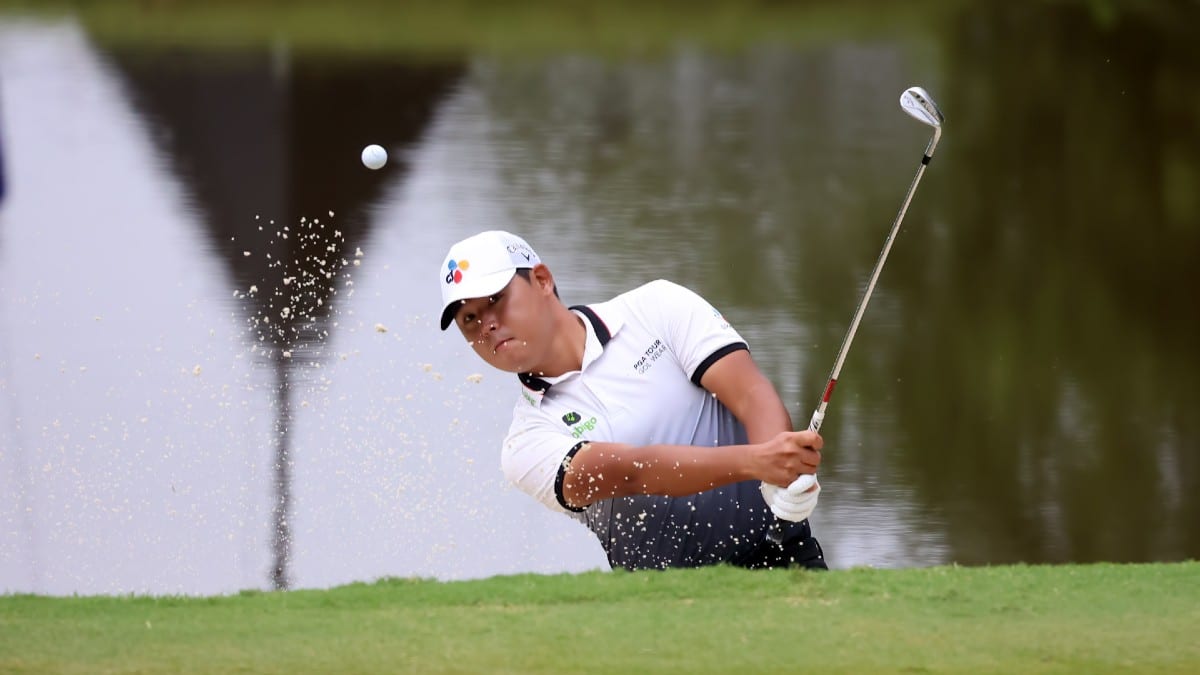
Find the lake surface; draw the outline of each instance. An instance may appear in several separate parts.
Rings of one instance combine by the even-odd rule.
[[[448,245],[483,228],[521,232],[553,269],[568,304],[596,302],[654,278],[671,278],[703,294],[740,330],[802,427],[818,400],[845,330],[930,134],[897,106],[903,89],[919,83],[936,97],[948,120],[851,351],[826,420],[821,503],[812,520],[833,567],[1174,560],[1200,557],[1200,127],[1200,49],[1137,15],[1106,24],[1065,5],[1010,9],[985,3],[917,35],[837,39],[806,46],[767,42],[724,51],[683,44],[664,53],[622,57],[573,53],[424,59],[308,53],[279,44],[269,49],[154,49],[104,43],[77,20],[0,17],[0,568],[0,593],[225,593],[247,588],[322,587],[385,576],[465,577],[607,568],[593,535],[505,484],[497,457],[519,384],[477,360],[458,334],[439,332],[436,271]],[[363,168],[358,154],[368,142],[384,145],[391,159],[380,172]]]

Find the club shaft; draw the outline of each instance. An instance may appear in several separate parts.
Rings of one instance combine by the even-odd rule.
[[[819,431],[825,412],[851,345],[896,237],[899,232],[904,217],[927,165],[931,160],[941,133],[941,128],[935,128],[934,134],[931,138],[916,172],[912,180],[876,263],[864,293],[858,305],[838,353],[829,379],[819,403],[810,421],[809,430]]]
[[[931,160],[941,133],[940,127],[935,127],[934,133],[929,142],[888,235],[882,250],[873,270],[865,292],[859,303],[836,358],[831,374],[819,403],[810,420],[808,429],[818,433],[824,420],[826,409],[831,398],[843,365],[857,330],[910,203],[926,167]],[[789,488],[794,491],[805,492],[817,481],[814,475],[806,474],[799,477]],[[772,529],[772,538],[775,538],[778,527]]]

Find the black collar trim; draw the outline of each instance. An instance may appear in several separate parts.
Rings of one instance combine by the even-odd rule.
[[[611,333],[601,318],[589,306],[579,305],[570,307],[570,310],[577,311],[584,315],[590,322],[601,346],[605,346],[611,339]],[[544,394],[552,387],[550,383],[527,372],[518,374],[519,379],[523,385],[532,390]]]
[[[532,390],[544,394],[549,390],[551,384],[540,378],[532,375],[531,373],[519,373],[518,376],[523,385]]]
[[[603,321],[590,307],[583,305],[579,305],[568,308],[574,311],[577,311],[584,315],[591,323],[601,346],[606,346],[612,337],[611,333]]]

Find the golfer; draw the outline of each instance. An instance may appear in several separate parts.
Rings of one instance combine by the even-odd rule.
[[[524,239],[503,231],[486,231],[452,245],[439,271],[443,331],[453,322],[479,356],[496,369],[517,374],[520,384],[511,426],[501,448],[501,466],[507,479],[549,508],[574,516],[596,535],[612,566],[630,570],[688,567],[725,563],[748,568],[795,566],[826,568],[821,548],[806,520],[818,501],[819,483],[803,494],[785,488],[802,474],[816,474],[823,440],[816,432],[793,432],[790,418],[776,391],[751,358],[746,343],[717,310],[692,291],[663,279],[651,282],[602,303],[568,308],[560,301],[553,274]]]

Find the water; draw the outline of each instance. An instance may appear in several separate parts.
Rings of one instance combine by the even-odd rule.
[[[1198,51],[1138,20],[1093,26],[1066,9],[1004,10],[984,6],[965,11],[926,43],[885,37],[802,48],[762,43],[731,53],[684,46],[663,55],[609,60],[580,53],[517,58],[476,55],[436,62],[307,54],[286,49],[158,51],[102,44],[72,19],[0,21],[0,136],[7,187],[0,219],[0,593],[220,593],[275,586],[320,587],[390,575],[453,578],[605,568],[591,534],[503,483],[497,457],[517,383],[480,362],[456,335],[438,332],[434,272],[449,244],[480,229],[503,227],[524,233],[555,272],[567,303],[599,301],[648,279],[670,277],[704,294],[740,329],[801,425],[807,420],[928,135],[895,101],[907,85],[922,84],[940,101],[948,123],[850,354],[826,422],[822,501],[813,522],[834,567],[1195,558],[1200,552],[1196,258],[1200,248]],[[390,150],[389,166],[372,173],[359,164],[360,148],[375,141]]]

